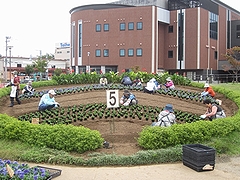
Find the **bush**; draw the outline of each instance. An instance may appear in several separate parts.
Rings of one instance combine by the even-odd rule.
[[[16,140],[15,141],[19,140],[28,144],[43,147],[47,147],[56,149],[60,150],[71,151],[82,153],[86,151],[94,150],[102,146],[103,142],[103,139],[98,131],[93,130],[83,127],[78,127],[70,125],[56,125],[52,126],[46,125],[38,125],[32,124],[26,121],[24,122],[18,121],[17,119],[4,115],[0,114],[0,139]]]

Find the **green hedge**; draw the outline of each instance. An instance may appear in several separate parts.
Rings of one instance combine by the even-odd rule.
[[[204,120],[191,123],[187,123],[179,125],[179,124],[167,128],[163,127],[148,127],[144,128],[139,137],[138,140],[139,145],[147,149],[155,149],[164,148],[181,144],[201,143],[206,140],[210,140],[213,137],[225,136],[234,131],[240,131],[240,111],[238,111],[233,117],[229,117],[212,121],[206,121]],[[232,91],[218,85],[212,86],[215,91],[225,95],[227,98],[232,100],[237,103],[238,107],[240,104],[240,95],[236,89],[236,91]],[[199,88],[203,87],[203,84],[197,83],[192,82],[191,85]]]
[[[12,117],[6,115],[0,114],[0,138],[5,139],[24,142],[33,145],[43,147],[53,148],[55,149],[75,152],[82,153],[86,151],[94,150],[102,146],[104,140],[103,139],[98,131],[89,129],[84,127],[78,127],[71,125],[56,125],[52,126],[46,125],[40,125],[32,124],[26,121],[22,122]]]

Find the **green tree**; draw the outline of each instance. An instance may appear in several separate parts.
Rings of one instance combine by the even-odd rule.
[[[42,73],[45,73],[47,69],[48,64],[53,58],[54,60],[54,55],[50,54],[45,54],[47,55],[38,56],[37,61],[36,59],[33,63],[33,67],[34,65],[35,71],[36,71],[40,73],[40,80],[42,80]]]
[[[30,76],[30,74],[34,72],[34,68],[33,65],[28,65],[25,67],[25,71],[28,76]]]
[[[229,73],[233,73],[235,76],[235,81],[238,82],[238,74],[240,70],[240,47],[236,46],[234,47],[233,47],[229,49],[228,48],[226,54],[223,55],[227,60],[229,63],[229,65],[224,65],[222,66],[224,71],[228,71]]]

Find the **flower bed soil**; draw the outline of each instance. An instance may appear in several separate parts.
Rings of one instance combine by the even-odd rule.
[[[97,130],[101,133],[103,138],[110,143],[110,149],[102,148],[98,149],[93,152],[106,153],[112,153],[116,154],[129,155],[133,154],[142,149],[138,146],[137,142],[138,134],[144,126],[148,126],[151,125],[151,120],[148,121],[144,120],[119,118],[113,119],[104,119],[104,118],[96,120],[78,121],[73,124],[77,126],[82,125],[91,129]],[[141,105],[164,107],[166,104],[171,103],[175,109],[190,113],[199,114],[199,115],[204,113],[206,109],[205,105],[199,102],[188,100],[181,99],[167,95],[163,95],[155,94],[153,95],[144,93],[140,91],[132,91],[136,96],[138,100]],[[97,90],[95,91],[84,92],[73,94],[67,94],[55,97],[56,101],[60,103],[61,107],[66,107],[76,105],[94,103],[106,103],[106,91],[102,90]],[[11,116],[17,117],[24,114],[37,111],[40,98],[35,98],[27,99],[23,100],[21,105],[16,105],[13,107],[8,107],[10,102],[8,97],[1,99],[0,104],[1,108],[0,113],[5,113]],[[225,98],[224,95],[217,93],[216,98],[222,100],[223,103],[222,106],[227,116],[232,116],[238,109],[235,103],[230,100]],[[203,90],[198,88],[177,86],[176,88],[182,89],[188,91],[195,91],[200,92]],[[51,89],[51,87],[37,88],[36,90],[46,90]],[[73,85],[68,86],[59,86],[54,88],[72,87]],[[122,95],[123,90],[120,90],[120,95]],[[87,151],[84,155],[89,153]]]

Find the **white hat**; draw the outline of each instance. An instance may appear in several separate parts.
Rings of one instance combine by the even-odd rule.
[[[165,80],[167,81],[171,81],[171,78],[169,77]]]
[[[204,88],[210,87],[208,83],[205,83]]]
[[[50,89],[48,93],[54,95],[56,94],[54,90],[52,89],[51,91]]]

